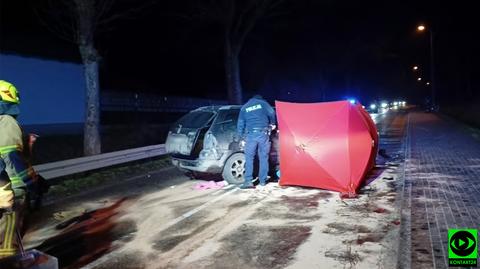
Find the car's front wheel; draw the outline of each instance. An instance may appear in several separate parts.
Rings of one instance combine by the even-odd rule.
[[[229,183],[230,184],[241,184],[244,182],[245,164],[245,155],[242,153],[235,153],[227,160],[224,166],[222,174],[223,179]]]

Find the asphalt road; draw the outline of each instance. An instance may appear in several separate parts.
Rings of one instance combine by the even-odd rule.
[[[172,167],[57,202],[35,215],[32,227],[24,238],[28,247],[35,247],[59,258],[61,268],[307,268],[388,268],[396,266],[399,237],[400,204],[403,166],[406,113],[399,111],[374,116],[381,136],[380,147],[386,152],[377,158],[377,166],[367,178],[367,185],[361,190],[359,199],[341,200],[338,193],[321,190],[292,187],[282,188],[275,184],[269,184],[266,190],[240,190],[234,186],[226,186],[222,189],[194,190],[195,185],[202,181],[189,179]],[[82,214],[83,218],[63,229],[55,229],[55,225]]]

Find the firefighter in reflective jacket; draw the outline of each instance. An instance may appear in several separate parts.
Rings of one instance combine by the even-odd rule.
[[[23,154],[24,146],[22,135],[22,131],[16,119],[19,113],[19,99],[17,89],[11,83],[0,80],[0,182],[0,258],[16,254],[21,246],[20,237],[23,215],[29,201],[29,195],[32,195],[36,185],[36,175],[32,167],[28,162]]]
[[[245,104],[241,107],[237,125],[237,135],[240,137],[245,137],[245,142],[246,142],[244,150],[245,154],[245,181],[239,188],[253,188],[252,180],[253,178],[253,163],[256,152],[258,152],[259,166],[259,185],[264,187],[267,182],[267,177],[269,169],[268,165],[268,161],[271,144],[270,139],[270,131],[275,128],[275,113],[272,107],[259,95],[255,95]]]

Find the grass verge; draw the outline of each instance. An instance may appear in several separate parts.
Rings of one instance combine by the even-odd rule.
[[[143,160],[104,168],[54,179],[48,182],[52,185],[45,197],[49,199],[63,198],[68,196],[95,189],[104,185],[111,184],[115,182],[123,181],[136,176],[143,175],[171,166],[171,163],[169,157],[164,156],[158,158]]]

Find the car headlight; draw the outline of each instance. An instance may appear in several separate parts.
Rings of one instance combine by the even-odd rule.
[[[370,110],[371,108],[372,110],[376,109],[376,104],[371,104],[370,106]]]

